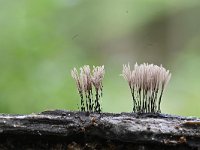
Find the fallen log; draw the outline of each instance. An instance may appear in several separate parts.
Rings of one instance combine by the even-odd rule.
[[[58,110],[46,111],[38,114],[22,115],[0,114],[0,149],[42,149],[54,149],[58,150],[65,149],[123,149],[156,150],[163,150],[167,149],[174,150],[187,150],[192,149],[200,150],[200,119],[191,117],[185,117],[163,114],[154,114],[148,113],[144,114],[134,113],[123,113],[119,114],[107,113],[100,113],[78,112]]]

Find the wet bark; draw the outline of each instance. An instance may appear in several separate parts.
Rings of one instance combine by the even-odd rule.
[[[59,149],[57,150],[64,149],[120,149],[159,150],[166,149],[175,150],[182,149],[180,150],[200,149],[200,119],[196,118],[184,117],[161,114],[147,114],[125,113],[118,114],[106,113],[99,114],[95,113],[77,112],[64,111],[60,110],[53,111],[46,111],[38,114],[22,115],[18,115],[0,114],[0,149]]]

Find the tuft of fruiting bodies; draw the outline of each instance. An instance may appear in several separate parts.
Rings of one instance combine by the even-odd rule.
[[[80,96],[81,100],[81,111],[97,112],[100,113],[102,108],[101,107],[100,103],[100,99],[102,96],[103,86],[102,82],[104,77],[105,71],[104,66],[93,66],[93,68],[92,72],[89,65],[84,65],[84,66],[80,68],[80,75],[76,68],[74,68],[71,72],[72,78],[75,80],[78,92]],[[95,91],[95,95],[94,93]]]
[[[130,65],[123,65],[123,68],[122,75],[127,82],[131,91],[132,96],[133,100],[133,112],[146,113],[152,112],[151,113],[161,112],[160,105],[163,94],[163,92],[171,77],[171,73],[169,73],[169,70],[167,70],[161,66],[159,66],[151,64],[146,63],[139,65],[136,63],[133,70],[130,69]]]

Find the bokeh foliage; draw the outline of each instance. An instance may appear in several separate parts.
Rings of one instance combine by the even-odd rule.
[[[67,0],[0,0],[0,67],[1,71],[0,76],[0,112],[5,113],[27,113],[38,112],[49,109],[63,109],[78,110],[79,97],[75,88],[74,82],[70,76],[70,70],[74,67],[79,67],[86,64],[93,65],[106,65],[106,74],[104,82],[103,111],[110,112],[130,112],[132,108],[131,94],[126,83],[119,75],[122,69],[122,64],[129,62],[133,65],[136,62],[141,63],[145,62],[161,64],[172,71],[172,79],[164,95],[162,105],[162,109],[164,113],[199,116],[200,114],[200,91],[200,69],[200,50],[200,21],[199,17],[200,11],[200,2],[197,0],[190,1],[186,0],[169,0],[167,1],[159,0]]]

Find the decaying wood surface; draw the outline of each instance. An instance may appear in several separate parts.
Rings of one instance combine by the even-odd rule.
[[[46,111],[38,114],[22,115],[18,115],[0,114],[0,149],[74,149],[139,149],[143,150],[156,149],[200,149],[200,119],[196,118],[184,117],[161,114],[146,114],[124,113],[119,114],[105,113],[99,114],[95,113],[77,112],[64,111],[60,110],[53,111]]]

